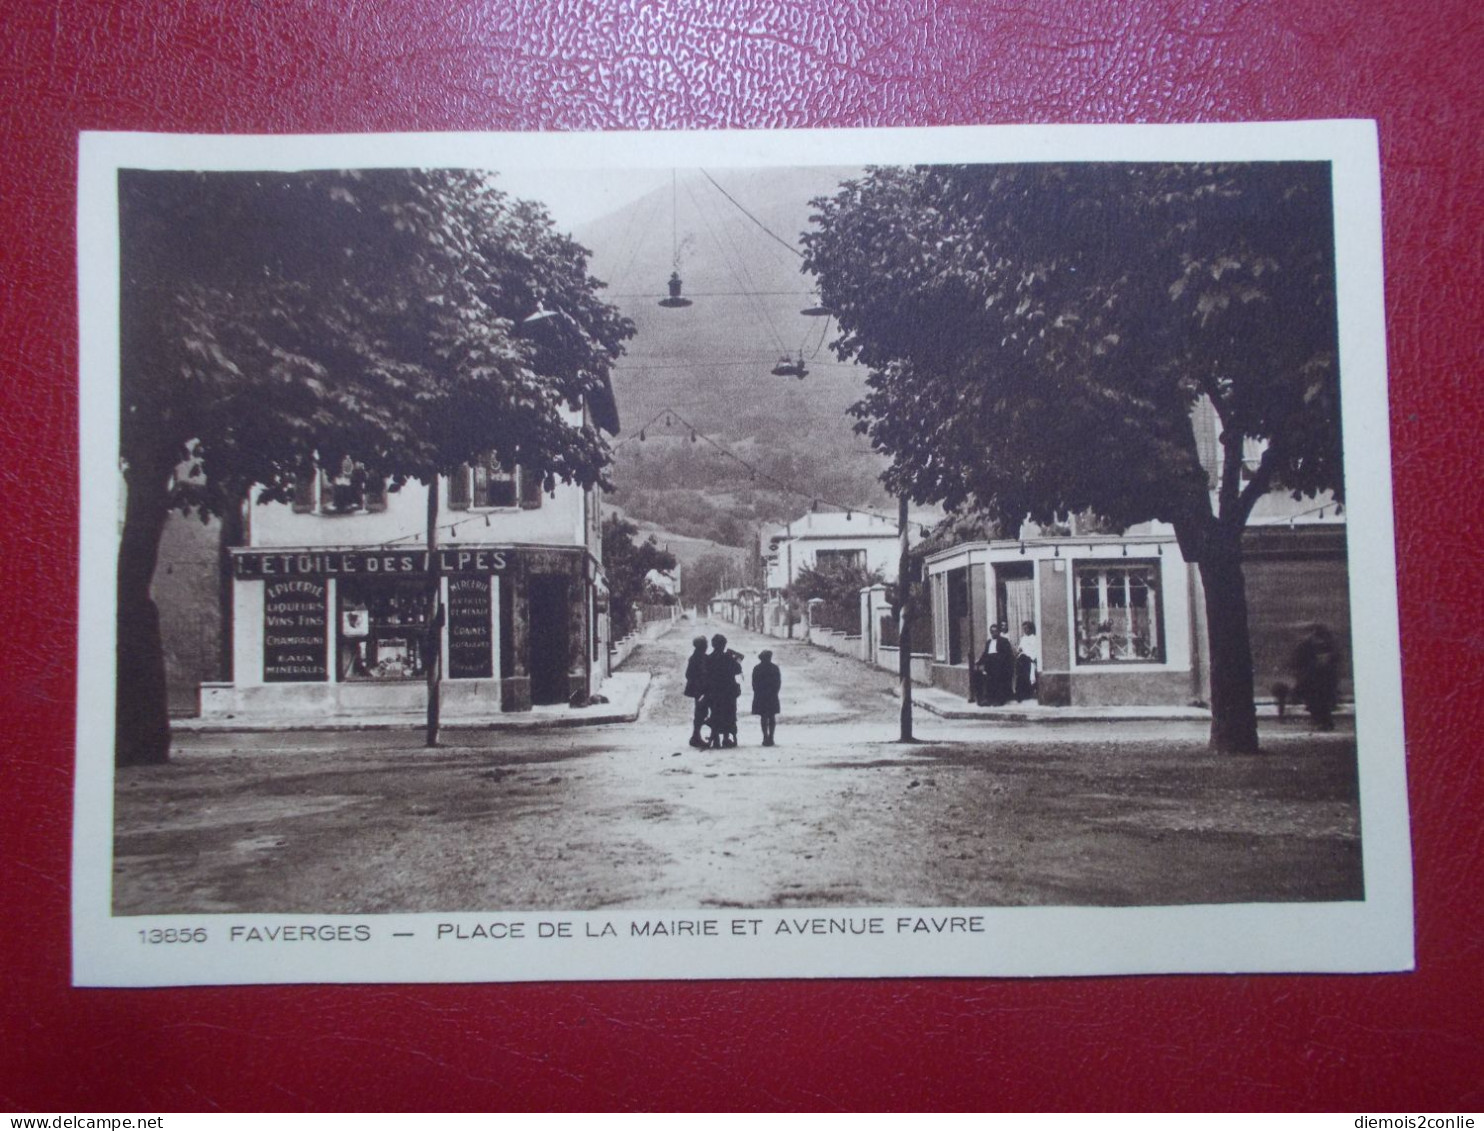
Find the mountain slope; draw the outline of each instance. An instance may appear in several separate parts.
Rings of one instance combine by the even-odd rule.
[[[838,363],[826,345],[835,332],[830,319],[802,315],[800,309],[813,304],[810,278],[800,273],[799,233],[808,226],[811,198],[827,194],[859,170],[831,168],[685,170],[676,174],[675,183],[577,230],[576,237],[593,252],[591,271],[609,284],[608,297],[634,320],[639,332],[613,376],[624,432],[616,446],[616,499],[629,513],[683,533],[739,545],[750,539],[757,525],[798,515],[816,499],[827,505],[890,507],[876,480],[884,463],[854,431],[848,410],[864,390],[864,370]],[[677,265],[692,305],[678,310],[659,307],[669,275]],[[809,374],[802,380],[769,372],[783,355],[803,357]]]

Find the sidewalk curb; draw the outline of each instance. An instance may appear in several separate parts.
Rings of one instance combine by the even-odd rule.
[[[913,706],[941,718],[957,720],[976,720],[989,723],[1042,724],[1052,725],[1098,723],[1210,722],[1210,709],[1201,707],[1145,706],[1024,707],[1018,706],[984,707],[974,705],[940,690],[914,687]],[[1268,704],[1257,704],[1257,714],[1260,719],[1279,719],[1276,708]],[[1353,706],[1343,704],[1334,711],[1337,718],[1353,716]],[[899,700],[901,694],[894,687],[891,696]],[[1298,712],[1289,712],[1291,718]]]
[[[641,712],[653,681],[649,673],[626,673],[645,677],[631,706],[607,704],[594,708],[562,708],[563,713],[535,714],[527,712],[449,719],[440,722],[440,731],[512,731],[553,730],[636,722]],[[192,734],[312,732],[355,732],[413,730],[425,727],[425,716],[420,713],[362,719],[346,718],[282,718],[253,720],[188,718],[170,720],[172,733]]]
[[[982,707],[967,704],[951,705],[931,701],[914,694],[913,705],[941,718],[960,720],[976,720],[993,723],[1038,724],[1058,725],[1069,724],[1170,721],[1175,722],[1201,721],[1210,722],[1210,711],[1200,708],[1111,708],[1077,707],[1028,709],[1024,708]]]

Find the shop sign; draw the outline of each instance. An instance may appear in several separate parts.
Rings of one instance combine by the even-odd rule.
[[[264,591],[264,682],[293,682],[322,681],[327,678],[327,588],[322,582],[306,578],[269,581]]]
[[[449,582],[448,592],[449,674],[451,678],[488,678],[492,676],[492,608],[490,579],[484,576],[454,577]]]
[[[348,550],[344,551],[240,551],[233,554],[235,577],[239,579],[269,579],[281,577],[378,576],[411,576],[428,572],[428,555],[425,551]],[[504,571],[513,554],[505,550],[448,548],[437,552],[437,571],[444,574],[486,574]]]

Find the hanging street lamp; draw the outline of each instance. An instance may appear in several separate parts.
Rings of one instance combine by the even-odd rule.
[[[682,280],[678,270],[674,270],[667,283],[668,297],[660,300],[658,306],[669,308],[680,308],[692,306],[691,300],[682,297]]]

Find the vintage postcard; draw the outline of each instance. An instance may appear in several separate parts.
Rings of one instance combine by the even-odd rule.
[[[74,981],[80,985],[1404,971],[1414,959],[1389,460],[1378,156],[1373,123],[1347,122],[772,132],[229,137],[84,134],[79,193],[81,560],[74,880]]]

